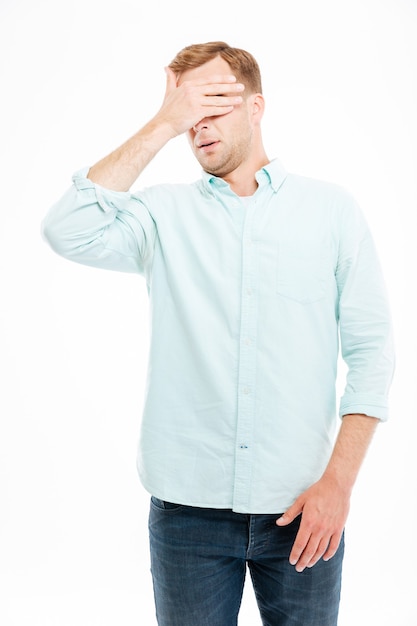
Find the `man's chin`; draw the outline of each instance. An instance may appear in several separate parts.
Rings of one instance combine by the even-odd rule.
[[[208,160],[201,160],[200,158],[199,162],[203,170],[210,174],[220,178],[223,177],[229,173],[230,168],[224,166],[224,164],[217,163],[211,162]]]

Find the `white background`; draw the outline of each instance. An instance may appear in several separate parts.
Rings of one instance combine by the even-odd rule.
[[[379,429],[356,486],[348,527],[340,626],[410,626],[417,624],[415,559],[416,495],[416,307],[414,297],[416,278],[415,234],[417,143],[417,0],[315,0],[262,1],[130,0],[0,0],[1,113],[0,118],[1,181],[0,264],[0,623],[5,626],[66,626],[155,625],[146,530],[148,499],[136,476],[135,460],[146,368],[148,311],[145,285],[139,277],[79,267],[56,256],[40,238],[40,223],[47,209],[69,187],[73,171],[98,160],[130,136],[157,111],[165,89],[164,67],[185,44],[221,39],[252,52],[261,65],[267,107],[263,130],[269,158],[278,157],[289,171],[337,182],[350,190],[359,201],[373,230],[391,299],[397,346],[397,369],[391,395],[391,420]],[[166,147],[146,170],[138,186],[165,181],[193,181],[200,173],[183,136]],[[260,625],[251,586],[246,585],[240,625]]]

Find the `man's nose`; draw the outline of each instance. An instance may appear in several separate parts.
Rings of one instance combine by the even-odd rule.
[[[208,127],[208,118],[204,118],[201,120],[192,127],[193,131],[197,133],[198,132],[204,129],[207,129]]]

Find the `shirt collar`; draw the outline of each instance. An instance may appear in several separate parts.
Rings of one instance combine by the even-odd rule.
[[[278,159],[274,159],[256,173],[255,177],[260,187],[270,184],[275,193],[277,192],[287,176],[287,173]],[[224,189],[229,187],[228,183],[224,180],[203,170],[202,173],[202,180],[205,187],[211,189],[214,187],[218,189]]]

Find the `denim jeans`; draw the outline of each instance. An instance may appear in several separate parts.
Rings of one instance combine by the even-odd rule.
[[[337,626],[344,545],[343,538],[335,556],[327,562],[321,560],[313,567],[298,573],[289,562],[289,555],[298,530],[300,519],[285,527],[277,527],[275,521],[280,514],[241,514],[228,510],[199,508],[169,503],[152,497],[149,522],[151,566],[158,626],[236,626],[243,590],[247,566],[250,572],[263,626]]]

